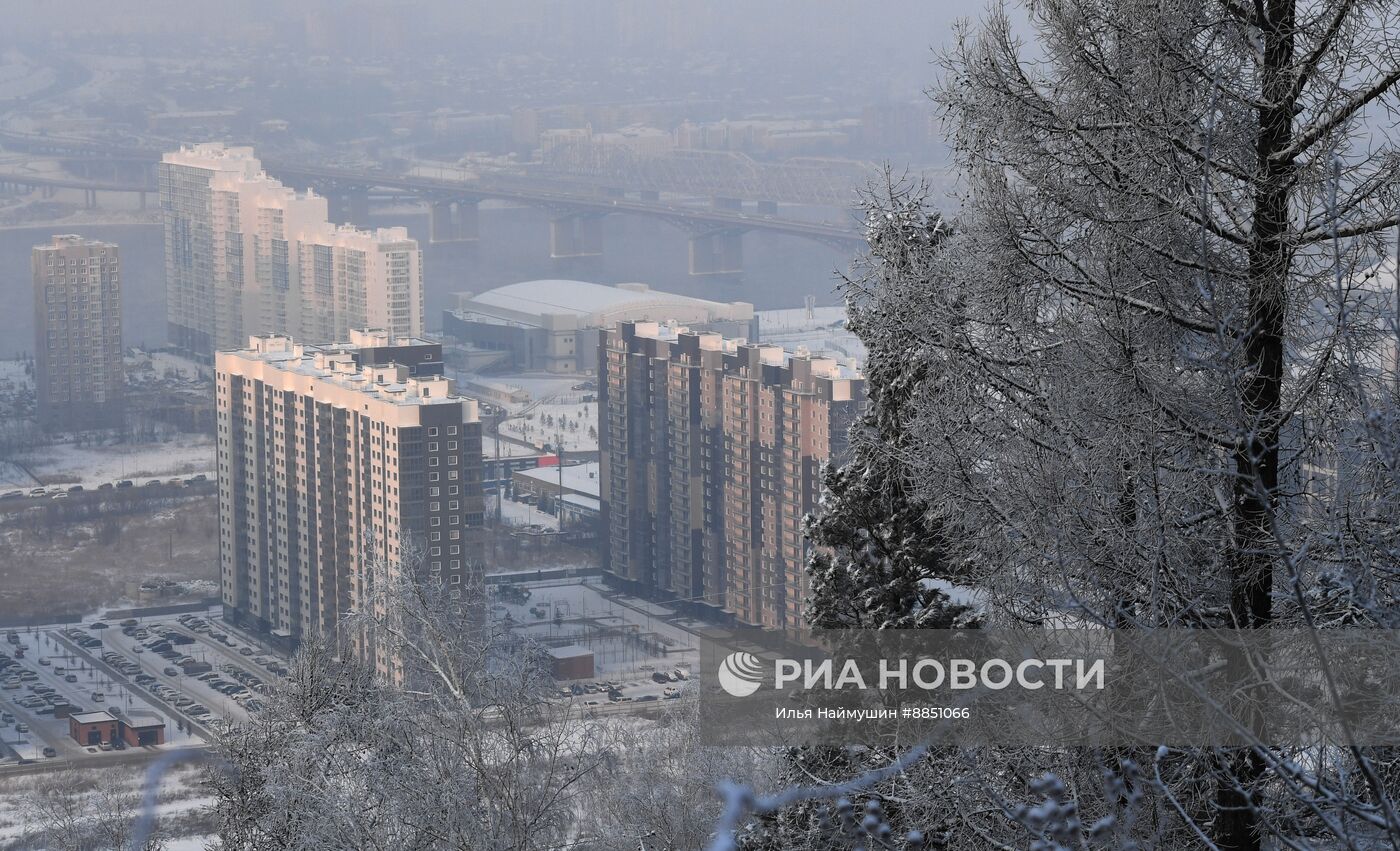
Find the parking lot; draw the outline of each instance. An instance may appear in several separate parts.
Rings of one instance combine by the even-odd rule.
[[[681,698],[694,687],[693,672],[698,660],[698,637],[676,621],[675,613],[662,607],[640,601],[624,604],[625,597],[580,579],[496,585],[488,604],[491,619],[509,624],[513,633],[530,638],[546,646],[580,645],[594,655],[594,677],[558,681],[558,697],[595,710],[613,709],[621,711],[656,702]]]
[[[81,746],[70,737],[68,715],[104,710],[120,720],[158,718],[165,723],[165,744],[141,750],[202,745],[219,723],[244,721],[260,708],[271,682],[285,672],[285,661],[229,631],[210,611],[108,622],[100,619],[79,625],[46,627],[0,632],[0,768],[52,760],[102,760],[128,749],[121,745]]]

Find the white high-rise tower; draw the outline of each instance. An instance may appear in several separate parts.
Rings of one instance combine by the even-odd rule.
[[[300,193],[266,174],[251,148],[207,143],[166,154],[159,166],[159,188],[165,222],[168,336],[174,344],[198,356],[209,357],[217,350],[239,348],[254,334],[291,334],[311,344],[343,339],[351,328],[375,326],[401,337],[419,336],[423,330],[421,250],[404,228],[366,230],[329,223],[326,199],[310,191]]]

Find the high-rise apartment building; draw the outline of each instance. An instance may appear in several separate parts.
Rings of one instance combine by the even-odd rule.
[[[123,425],[125,384],[121,330],[121,284],[119,250],[115,244],[88,240],[76,235],[56,235],[49,244],[33,247],[32,260],[34,294],[36,385],[39,419],[48,428],[74,429],[119,428]]]
[[[158,168],[159,188],[165,226],[168,336],[174,345],[205,358],[219,350],[237,348],[255,334],[289,334],[306,343],[326,343],[345,338],[352,328],[373,326],[405,338],[423,333],[421,251],[403,227],[370,231],[329,223],[327,199],[312,192],[299,193],[266,174],[251,148],[207,143],[166,154]]]
[[[742,622],[776,629],[801,630],[803,605],[808,591],[803,516],[818,509],[821,465],[845,451],[847,429],[864,403],[864,379],[851,367],[831,358],[728,340],[719,335],[648,322],[624,322],[600,333],[600,447],[603,521],[607,536],[605,569],[643,594],[712,607]]]
[[[364,645],[338,631],[339,618],[350,608],[365,609],[372,574],[379,570],[441,580],[449,595],[475,607],[481,593],[481,527],[483,523],[481,428],[476,401],[454,395],[452,381],[443,376],[441,346],[421,340],[394,340],[386,331],[352,331],[349,342],[323,346],[300,345],[284,335],[253,336],[245,349],[221,352],[216,357],[217,445],[222,593],[226,615],[290,648],[312,635],[336,636],[368,653]]]

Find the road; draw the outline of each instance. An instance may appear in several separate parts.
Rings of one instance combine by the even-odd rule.
[[[217,486],[214,480],[209,480],[188,485],[162,483],[158,485],[141,486],[119,489],[91,489],[68,494],[64,498],[56,499],[49,495],[34,497],[28,496],[28,491],[22,491],[20,496],[0,499],[0,515],[19,513],[37,507],[54,506],[60,509],[75,510],[79,507],[86,507],[161,499],[181,498],[213,495],[217,493]],[[62,490],[64,486],[49,486],[46,491]]]
[[[136,748],[117,753],[103,753],[100,761],[94,760],[83,767],[101,768],[144,765],[164,755],[203,752],[209,750],[210,744],[201,744],[170,748]],[[0,778],[52,772],[72,768],[74,764],[64,759],[42,759],[28,765],[13,764],[0,767]]]

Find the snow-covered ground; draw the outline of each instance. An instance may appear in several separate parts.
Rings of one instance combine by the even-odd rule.
[[[846,318],[844,306],[824,306],[813,308],[810,316],[805,308],[794,308],[758,311],[760,337],[762,342],[781,346],[790,352],[801,346],[814,353],[824,352],[839,357],[863,360],[866,353],[863,343],[845,327]]]
[[[0,364],[0,393],[32,389],[33,385],[32,377],[26,373],[26,362],[17,360],[2,360]]]
[[[117,444],[98,446],[57,445],[33,450],[18,458],[36,477],[59,479],[64,483],[77,483],[89,488],[127,478],[157,478],[166,476],[204,474],[212,476],[214,472],[216,448],[212,438],[204,435],[182,435],[177,440],[153,444]]]
[[[125,811],[117,813],[133,820],[139,812],[138,801],[145,787],[146,774],[143,769],[126,766],[118,768],[86,769],[72,776],[62,775],[32,774],[0,779],[0,847],[54,847],[33,844],[46,828],[36,807],[41,800],[50,802],[49,812],[55,811],[52,805],[56,796],[66,796],[78,804],[70,809],[81,818],[84,812],[100,812],[104,817],[112,814],[110,809],[101,804],[99,796],[117,793],[128,801]],[[203,851],[214,838],[196,828],[181,830],[175,820],[189,820],[216,803],[201,785],[201,769],[191,766],[173,768],[162,779],[155,809],[158,827],[167,839],[162,846],[167,851]]]
[[[482,439],[482,453],[484,459],[493,459],[497,457],[504,458],[514,458],[534,456],[540,454],[538,449],[507,438],[498,441],[493,435],[484,435]]]
[[[547,402],[557,399],[581,398],[587,391],[573,390],[574,387],[590,380],[586,375],[558,375],[546,373],[528,373],[504,375],[482,375],[473,373],[459,372],[455,376],[458,380],[490,387],[525,391],[529,398],[520,402],[506,403],[499,398],[489,399],[494,404],[502,405],[513,412],[526,409],[542,401]],[[467,395],[472,395],[468,387],[462,391]]]
[[[211,377],[211,369],[191,359],[169,352],[138,352],[126,359],[126,367],[129,380],[147,376],[163,380],[170,376],[186,380],[193,380]]]
[[[759,321],[760,333],[765,335],[769,332],[782,332],[809,331],[815,329],[836,327],[844,324],[846,318],[845,307],[840,305],[814,307],[809,315],[806,308],[787,308],[756,311]]]
[[[552,448],[561,437],[565,451],[598,451],[597,429],[598,419],[598,406],[596,402],[550,403],[539,405],[522,417],[505,421],[502,426],[502,432],[508,437],[524,441],[538,447],[549,444]]]
[[[36,487],[40,484],[19,466],[9,462],[0,461],[0,491],[6,491],[14,489],[22,490]]]
[[[507,498],[503,502],[501,506],[501,515],[503,526],[519,526],[540,525],[549,526],[557,524],[556,517],[533,506]],[[496,508],[496,499],[494,495],[488,494],[486,498],[487,512],[494,519]]]
[[[595,654],[595,679],[612,679],[625,683],[624,694],[635,699],[646,694],[662,695],[666,686],[652,681],[650,673],[681,668],[688,671],[699,671],[699,636],[676,623],[671,609],[612,592],[604,586],[582,579],[522,583],[531,593],[525,603],[512,603],[493,596],[488,602],[492,617],[500,619],[507,614],[518,624],[514,631],[555,646],[567,641],[586,645]],[[638,640],[621,637],[625,633],[637,636]],[[626,625],[636,626],[636,632],[628,632]]]

